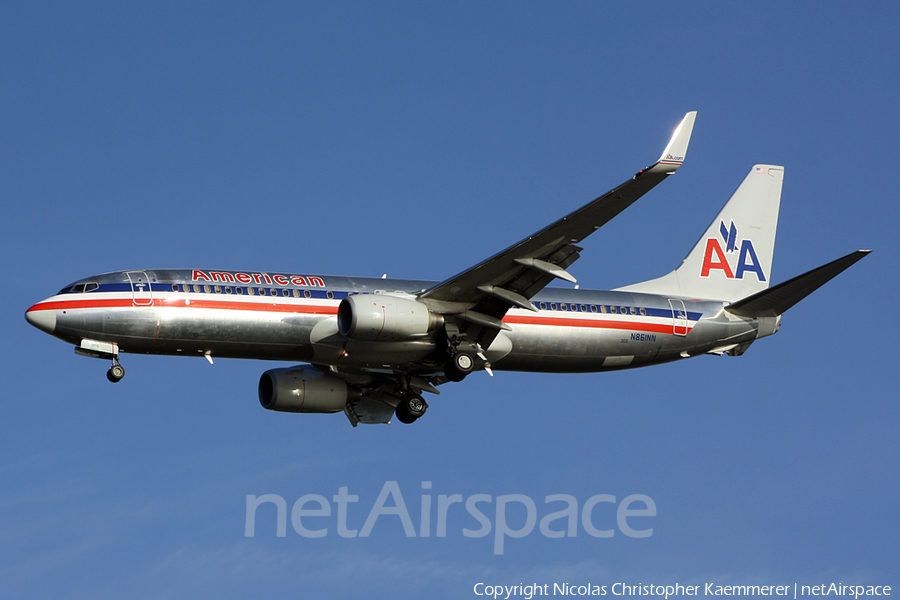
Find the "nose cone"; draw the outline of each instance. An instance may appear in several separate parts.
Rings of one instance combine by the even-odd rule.
[[[56,310],[51,310],[41,309],[41,304],[30,307],[25,314],[26,320],[32,325],[41,330],[49,334],[53,334],[56,327]]]

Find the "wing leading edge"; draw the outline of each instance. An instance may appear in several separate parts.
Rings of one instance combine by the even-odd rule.
[[[457,312],[469,328],[485,328],[493,333],[504,328],[500,320],[513,306],[535,310],[529,299],[556,278],[575,283],[575,279],[566,270],[579,256],[580,249],[576,244],[601,227],[678,169],[684,161],[696,116],[696,110],[686,114],[659,158],[655,163],[635,174],[631,179],[541,230],[467,270],[452,277],[423,292],[420,297],[425,302],[464,304],[468,307],[465,312]],[[470,330],[478,339],[483,338],[480,334]]]

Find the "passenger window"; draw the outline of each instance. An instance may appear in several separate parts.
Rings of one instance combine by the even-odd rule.
[[[620,314],[627,314],[627,308],[623,306],[621,306],[619,310]]]
[[[601,305],[600,308],[600,312],[605,314],[606,313],[608,312],[607,306],[605,305]]]
[[[591,312],[596,313],[597,311],[597,306],[595,305],[591,305]]]
[[[311,298],[311,294],[310,290],[304,290],[304,296],[307,298]]]
[[[293,292],[293,297],[298,298],[300,297],[300,291],[296,289],[294,289]]]
[[[588,310],[586,305],[581,305],[581,311],[583,312],[587,312]]]
[[[215,293],[220,294],[222,293],[222,289],[220,285],[219,287],[218,285],[214,287]]]
[[[235,290],[236,294],[239,295],[243,295],[244,293],[244,288],[240,287],[236,287]]]
[[[334,294],[332,291],[328,291],[326,294],[326,295],[328,299],[332,299],[334,298]]]
[[[635,307],[631,307],[630,309],[630,313],[631,315],[635,315],[637,314],[637,310]]]
[[[561,303],[560,306],[561,310],[566,311],[568,311],[569,307],[568,304],[564,303]]]
[[[547,309],[547,306],[545,302],[541,302],[539,303],[540,309],[545,310]]]
[[[232,287],[230,286],[225,286],[225,293],[228,294],[232,294]]]
[[[255,295],[256,291],[255,288],[249,287],[247,289],[248,294],[251,295]]]
[[[647,314],[647,313],[646,309],[642,307],[641,309],[640,307],[640,312],[641,316],[646,316]]]
[[[173,284],[172,287],[172,291],[174,292],[178,292],[179,290],[178,286],[177,284]]]
[[[550,303],[551,310],[557,310],[557,304],[555,303]]]

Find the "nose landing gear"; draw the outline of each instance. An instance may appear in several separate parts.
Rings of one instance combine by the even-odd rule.
[[[75,347],[75,353],[82,356],[107,360],[111,360],[112,364],[107,373],[107,378],[110,382],[115,383],[121,380],[125,374],[125,369],[121,365],[118,357],[119,351],[118,344],[87,339],[83,339],[79,345]]]
[[[123,378],[125,374],[125,370],[118,361],[118,357],[113,358],[113,363],[107,373],[107,378],[110,382],[115,383],[119,382]]]

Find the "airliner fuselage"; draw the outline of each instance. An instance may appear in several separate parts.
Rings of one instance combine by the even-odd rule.
[[[124,377],[119,352],[227,358],[262,359],[308,363],[264,372],[259,382],[259,400],[270,410],[311,413],[344,412],[352,423],[415,422],[428,408],[420,393],[440,394],[436,386],[461,381],[474,371],[590,372],[638,367],[705,354],[741,355],[754,340],[777,332],[783,312],[868,253],[860,250],[770,288],[772,261],[784,170],[782,166],[756,164],[679,267],[663,277],[604,292],[578,289],[568,268],[580,257],[579,243],[681,167],[697,113],[690,111],[683,119],[658,160],[619,186],[510,247],[460,273],[438,282],[195,269],[122,271],[82,279],[27,310],[26,317],[34,326],[75,345],[76,353],[112,361],[107,377],[115,383]],[[549,286],[558,279],[570,287]]]
[[[28,310],[29,321],[55,336],[79,347],[84,339],[116,344],[119,352],[223,358],[245,358],[308,362],[375,371],[388,370],[428,371],[427,358],[435,353],[442,330],[436,327],[413,340],[359,341],[339,336],[337,318],[340,301],[352,295],[366,295],[377,301],[395,297],[414,298],[437,283],[424,281],[336,277],[199,270],[119,271],[83,279]],[[548,287],[531,299],[538,312],[513,307],[502,320],[511,330],[499,332],[485,353],[492,369],[547,372],[586,372],[642,366],[710,352],[721,352],[745,346],[758,337],[758,322],[726,314],[723,302],[689,300],[634,293]]]

